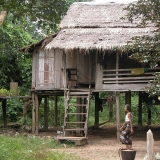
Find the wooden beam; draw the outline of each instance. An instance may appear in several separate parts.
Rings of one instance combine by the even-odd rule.
[[[138,112],[138,129],[142,129],[142,92],[139,92],[139,99]]]
[[[2,108],[3,116],[4,128],[7,128],[7,121],[6,108],[6,102],[7,100],[6,99],[2,99]]]
[[[35,124],[36,128],[35,126],[36,130],[36,135],[38,135],[38,130],[39,132],[38,128],[39,130],[39,117],[38,119],[39,111],[39,105],[38,96],[39,95],[35,94],[35,104],[36,114],[35,118],[36,124],[35,122],[36,126]]]
[[[36,129],[35,125],[36,127],[35,122],[36,124],[35,119],[36,115],[35,112],[36,114],[35,109],[35,94],[36,93],[32,92],[32,105],[33,103],[32,110],[32,134],[35,134]]]
[[[151,125],[151,110],[152,109],[148,108],[148,120],[147,124],[150,125]]]
[[[118,92],[116,92],[116,113],[117,127],[117,140],[119,140],[120,134],[120,93]]]
[[[99,92],[96,92],[94,93],[95,97],[95,120],[94,125],[95,129],[98,129],[99,127]]]
[[[125,92],[125,104],[129,104],[131,107],[131,91],[127,91],[129,92]]]
[[[49,111],[49,107],[48,104],[49,106],[48,100],[48,96],[45,96],[44,99],[44,130],[47,131],[48,131],[48,121]]]
[[[109,109],[109,121],[112,121],[113,119],[113,92],[110,92],[110,96]]]
[[[54,106],[55,104],[54,109],[54,127],[57,127],[57,117],[58,113],[57,104],[57,96],[54,96]]]

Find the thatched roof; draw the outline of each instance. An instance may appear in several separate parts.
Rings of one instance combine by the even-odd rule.
[[[20,49],[20,51],[25,52],[31,52],[31,54],[36,46],[40,46],[41,48],[45,48],[48,43],[50,43],[53,39],[54,38],[58,35],[56,34],[52,34],[54,35],[51,35],[47,37],[44,38],[36,43],[34,43],[30,45],[24,47]]]
[[[133,36],[146,35],[150,34],[154,27],[148,26],[145,28],[136,27],[139,22],[138,20],[133,23],[131,23],[125,19],[121,19],[126,15],[126,11],[122,9],[127,6],[126,4],[108,3],[83,2],[79,2],[71,5],[66,15],[60,24],[60,31],[56,37],[46,46],[46,49],[55,49],[57,48],[65,50],[66,52],[75,49],[84,50],[86,51],[91,49],[102,50],[109,50],[116,47],[120,47],[126,44]]]

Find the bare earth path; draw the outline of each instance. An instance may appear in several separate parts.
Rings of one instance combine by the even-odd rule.
[[[73,154],[78,156],[81,157],[82,160],[120,160],[120,158],[118,152],[119,148],[124,147],[126,147],[119,142],[118,140],[117,142],[116,133],[116,126],[110,125],[106,127],[102,127],[101,129],[97,130],[93,130],[89,132],[88,139],[88,144],[84,146],[72,148],[66,148],[57,150],[57,149],[52,151],[55,151],[64,152],[68,154]],[[147,129],[142,131],[135,130],[135,132],[133,136],[133,148],[137,151],[135,160],[143,160],[144,157],[146,153],[146,137]],[[154,147],[155,153],[158,152],[160,152],[160,129],[153,129],[153,134],[155,142],[153,143],[155,144]]]

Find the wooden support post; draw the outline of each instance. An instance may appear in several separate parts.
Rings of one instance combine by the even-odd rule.
[[[32,134],[35,134],[36,128],[36,123],[35,119],[36,115],[35,104],[35,94],[36,93],[32,92],[32,104],[33,102],[32,111]]]
[[[154,156],[154,143],[153,134],[151,130],[150,129],[147,133],[147,159],[150,160],[154,160],[155,159]]]
[[[110,95],[109,110],[109,121],[112,121],[113,119],[113,92],[111,92]]]
[[[95,129],[98,129],[99,127],[99,92],[95,92],[94,95],[95,93],[95,121],[94,125]]]
[[[151,110],[152,109],[148,108],[148,123],[146,124],[151,125]]]
[[[7,121],[6,108],[6,102],[7,100],[6,99],[2,99],[2,108],[3,116],[4,128],[7,128]]]
[[[139,92],[139,100],[138,113],[138,129],[142,129],[142,92]]]
[[[120,93],[118,92],[116,92],[116,113],[117,127],[117,140],[119,140],[120,134]]]
[[[129,104],[131,107],[131,91],[127,91],[129,92],[125,92],[125,104]]]
[[[54,106],[55,104],[54,109],[54,127],[57,127],[57,116],[58,112],[57,105],[57,96],[54,96]]]
[[[35,94],[35,103],[36,115],[35,119],[36,123],[36,128],[35,126],[36,130],[36,135],[38,135],[39,123],[38,115],[39,113],[39,105],[38,96],[39,95]]]
[[[49,106],[48,100],[48,96],[45,96],[44,99],[44,130],[47,131],[48,131],[48,121],[49,111],[49,107],[48,104]]]

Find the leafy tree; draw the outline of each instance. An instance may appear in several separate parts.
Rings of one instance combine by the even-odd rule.
[[[8,14],[8,18],[4,23],[2,27],[0,27],[0,38],[1,36],[0,43],[0,73],[1,77],[0,86],[1,87],[9,88],[9,83],[11,80],[20,82],[19,83],[19,84],[23,84],[23,83],[26,79],[28,76],[26,72],[22,74],[23,69],[25,71],[28,66],[25,67],[26,62],[28,62],[30,58],[30,56],[20,52],[19,49],[25,45],[29,45],[31,43],[35,42],[32,36],[31,36],[20,27],[16,24],[12,23],[12,16],[9,16]],[[31,67],[30,69],[30,74],[31,72]]]
[[[13,18],[13,23],[17,20],[22,21],[26,20],[26,22],[34,22],[34,26],[35,25],[41,29],[43,29],[47,30],[47,33],[53,32],[54,31],[52,30],[57,31],[57,26],[62,18],[65,14],[69,6],[74,2],[79,1],[77,0],[17,0],[19,1],[13,0],[1,0],[0,3],[0,7],[2,8],[9,13],[13,14],[14,20]],[[85,1],[83,0],[78,0],[81,1]]]
[[[134,59],[142,63],[149,63],[152,68],[157,67],[160,61],[160,1],[158,0],[138,0],[138,2],[136,3],[131,4],[125,9],[130,12],[128,12],[127,17],[131,22],[135,20],[136,19],[140,19],[141,21],[140,25],[143,27],[144,26],[148,25],[151,27],[155,27],[151,35],[149,35],[141,37],[133,37],[132,39],[133,41],[128,45],[134,52],[130,58]],[[151,81],[149,87],[147,87],[147,92],[151,95],[156,95],[156,94],[160,95],[159,86],[160,88],[160,74],[156,72],[155,76],[155,80]]]

